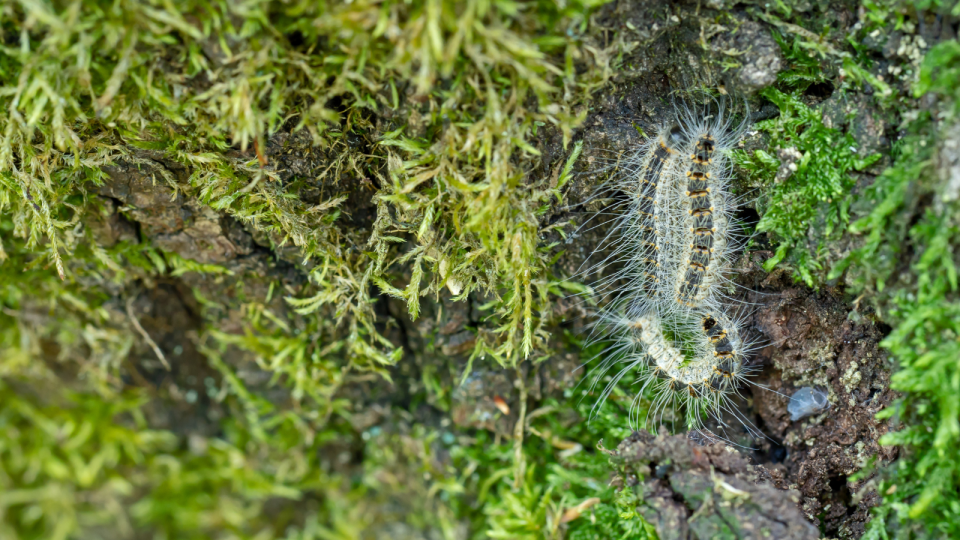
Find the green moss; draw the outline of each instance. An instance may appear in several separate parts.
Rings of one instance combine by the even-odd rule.
[[[755,128],[770,135],[770,150],[755,150],[753,155],[737,154],[737,163],[770,187],[758,205],[763,216],[757,226],[757,232],[773,232],[778,243],[774,256],[765,262],[764,267],[767,271],[782,263],[796,272],[808,285],[813,286],[823,275],[822,251],[828,243],[837,241],[849,222],[850,192],[856,181],[849,172],[863,169],[881,158],[876,154],[864,159],[857,156],[854,137],[823,125],[821,110],[807,107],[796,95],[789,95],[774,89],[766,89],[761,93],[781,110],[778,118],[757,123]],[[795,168],[786,180],[778,181],[777,175],[780,164],[773,153],[784,148],[794,149],[802,156],[794,164]]]
[[[876,306],[883,321],[894,328],[882,343],[898,366],[890,387],[904,393],[895,405],[881,412],[881,417],[894,419],[897,430],[881,438],[883,444],[901,446],[901,457],[892,467],[880,471],[880,481],[874,486],[883,497],[864,538],[954,537],[960,534],[960,502],[955,495],[959,479],[955,450],[960,431],[957,420],[958,372],[956,368],[958,325],[956,239],[960,237],[957,202],[945,164],[944,144],[957,139],[957,83],[960,48],[952,39],[931,47],[919,65],[904,64],[898,68],[907,78],[916,72],[915,84],[894,86],[883,83],[849,56],[844,59],[844,69],[854,82],[871,84],[878,92],[879,103],[899,116],[903,134],[893,147],[893,164],[859,195],[850,195],[853,181],[846,172],[870,165],[846,149],[854,144],[850,136],[824,126],[818,112],[799,102],[796,96],[769,89],[764,94],[781,109],[781,117],[757,126],[771,135],[771,150],[740,156],[740,165],[760,179],[773,179],[780,164],[774,156],[776,150],[794,145],[803,155],[795,174],[782,184],[774,184],[759,229],[774,232],[779,249],[766,266],[785,265],[810,285],[841,278],[862,301]],[[908,10],[868,2],[864,28],[849,40],[859,56],[861,35],[884,36],[891,24],[910,35],[917,24]],[[801,90],[818,81],[815,63],[795,41],[779,40],[793,69],[781,75],[781,84]],[[821,252],[823,248],[842,240],[855,247],[838,256]],[[919,105],[923,99],[937,101],[934,113]],[[859,218],[847,224],[856,198]],[[950,9],[936,2],[916,8]]]
[[[245,3],[241,6],[189,1],[162,4],[132,2],[25,3],[3,7],[0,104],[6,112],[0,137],[0,208],[11,218],[2,222],[4,290],[2,377],[17,384],[3,387],[7,440],[20,446],[0,452],[2,488],[20,498],[6,506],[2,523],[13,538],[124,537],[146,531],[158,538],[353,538],[382,511],[369,496],[372,471],[359,482],[327,473],[319,459],[335,441],[351,438],[349,402],[339,395],[348,374],[370,370],[386,378],[404,352],[385,337],[374,313],[374,285],[403,299],[415,319],[421,298],[445,287],[460,295],[487,295],[490,328],[475,351],[511,367],[544,349],[543,319],[552,294],[564,294],[548,268],[554,255],[542,242],[541,219],[571,176],[579,145],[557,178],[532,181],[525,173],[538,162],[537,131],[555,129],[566,141],[585,114],[578,108],[609,74],[610,50],[582,47],[592,2],[518,4],[474,2]],[[147,431],[141,419],[123,429],[137,455],[104,463],[89,490],[77,478],[61,477],[55,505],[36,489],[53,480],[30,467],[58,444],[17,412],[31,406],[61,425],[87,423],[95,436],[61,459],[88,462],[119,417],[177,401],[165,395],[129,397],[126,364],[138,336],[122,306],[145,286],[181,277],[222,287],[192,291],[202,317],[199,349],[222,380],[213,396],[228,412],[218,436],[177,439],[172,433]],[[98,205],[95,195],[111,163],[145,164],[149,159],[159,184],[244,223],[278,249],[293,245],[309,281],[298,287],[271,282],[265,296],[240,289],[221,296],[225,278],[247,280],[234,266],[203,264],[141,242],[102,246],[81,224]],[[562,472],[554,452],[508,442],[492,453],[483,437],[475,443],[450,446],[459,463],[472,463],[484,476],[470,485],[489,482],[490,500],[425,506],[418,519],[434,522],[430,509],[452,509],[437,521],[443,528],[465,519],[477,531],[507,528],[496,505],[516,497],[513,510],[547,501],[529,516],[527,528],[541,528],[545,507],[555,513],[574,501],[559,479],[543,490],[544,475]],[[303,130],[326,161],[315,177],[283,180],[267,147],[275,134]],[[340,211],[355,183],[379,184],[372,227],[358,226]],[[236,358],[251,359],[289,400],[272,401],[244,382]],[[33,392],[60,371],[78,405],[44,404]],[[495,481],[528,453],[530,480]],[[320,202],[308,205],[298,194],[305,185],[320,188]],[[378,457],[371,441],[365,467],[394,462],[400,457]],[[224,317],[239,314],[241,332],[218,328]],[[429,447],[404,459],[411,466],[431,460]],[[420,428],[413,439],[431,445],[438,434]],[[436,488],[443,497],[464,497],[449,483]],[[18,320],[36,311],[35,325],[20,325]],[[135,447],[148,434],[163,442]]]
[[[907,537],[926,534],[948,537],[959,535],[960,507],[956,487],[960,482],[956,451],[960,433],[957,405],[960,375],[957,365],[960,308],[955,257],[960,228],[956,217],[960,208],[936,153],[946,151],[934,141],[956,141],[959,98],[955,83],[960,64],[960,48],[955,40],[934,46],[924,58],[915,96],[935,95],[940,101],[940,115],[935,118],[922,113],[906,123],[909,133],[899,144],[896,163],[879,177],[866,195],[876,202],[870,214],[853,224],[852,230],[864,239],[863,245],[834,270],[836,275],[846,271],[857,286],[876,293],[873,301],[884,308],[884,317],[896,325],[883,344],[899,364],[890,386],[905,393],[895,406],[880,413],[885,417],[897,419],[900,429],[883,437],[882,443],[903,446],[905,457],[886,473],[878,488],[885,498],[865,538]]]
[[[103,181],[100,167],[127,154],[115,148],[122,144],[158,151],[194,170],[186,186],[167,178],[173,187],[297,247],[305,260],[321,269],[311,274],[316,289],[292,303],[304,313],[327,305],[352,322],[350,353],[357,368],[377,370],[396,361],[396,353],[374,328],[368,284],[377,282],[385,292],[396,293],[392,265],[407,264],[413,273],[401,292],[415,318],[420,297],[449,284],[465,295],[481,289],[494,298],[495,338],[483,347],[507,366],[530,355],[543,337],[539,312],[545,307],[547,254],[539,245],[538,212],[557,186],[520,184],[522,173],[540,152],[527,142],[540,124],[556,126],[568,137],[581,117],[572,108],[605,78],[604,52],[575,48],[591,3],[542,3],[533,11],[481,3],[291,4],[256,2],[236,11],[216,4],[178,2],[159,8],[133,1],[124,5],[83,3],[63,12],[46,3],[7,8],[6,30],[20,45],[2,50],[4,64],[24,82],[8,84],[0,99],[10,114],[0,146],[0,168],[5,176],[3,202],[14,213],[18,234],[41,246],[63,275],[63,257],[77,244],[67,231],[80,216],[65,202],[86,180]],[[338,156],[315,181],[331,184],[331,198],[310,208],[288,191],[266,164],[265,140],[286,124],[310,131],[315,144]],[[378,227],[366,239],[336,226],[342,176],[377,178],[388,187],[380,196]],[[413,116],[384,133],[371,124],[371,113],[402,107]],[[243,159],[225,159],[221,152],[230,147],[256,150]],[[376,145],[373,155],[347,144],[348,135]],[[398,239],[415,238],[413,249],[397,254]],[[342,252],[339,245],[347,239],[361,249]],[[590,68],[576,72],[574,58]]]
[[[116,523],[127,499],[136,488],[136,481],[125,474],[143,464],[147,456],[164,452],[174,446],[175,438],[167,433],[148,430],[138,411],[144,400],[128,399],[96,400],[77,395],[61,395],[67,402],[44,406],[21,397],[5,383],[0,383],[0,392],[4,405],[0,415],[0,469],[3,473],[0,477],[0,504],[4,517],[0,530],[8,538],[44,538],[65,539],[82,527],[93,527]],[[127,416],[126,421],[116,425],[121,416]]]
[[[784,35],[775,31],[774,36],[781,48],[787,68],[778,74],[778,86],[761,90],[760,95],[779,109],[778,117],[757,123],[753,128],[767,135],[764,149],[735,153],[735,161],[748,178],[749,184],[762,186],[762,194],[757,201],[757,208],[762,216],[756,231],[771,233],[776,246],[774,256],[764,263],[767,272],[779,265],[791,270],[810,287],[822,282],[826,272],[824,268],[836,260],[824,252],[839,240],[849,223],[855,178],[851,172],[864,170],[882,157],[878,154],[863,156],[853,136],[840,129],[823,124],[825,113],[822,107],[813,107],[804,101],[803,94],[811,85],[825,82],[828,72],[836,72],[840,61],[848,74],[862,74],[843,83],[853,91],[866,78],[881,85],[846,52],[834,48],[803,27],[782,21],[767,13],[766,19],[792,34]],[[781,6],[781,11],[792,12],[788,6]]]
[[[485,528],[492,538],[657,538],[652,529],[610,484],[610,466],[602,443],[617,443],[630,434],[628,412],[633,396],[632,380],[620,384],[601,407],[592,410],[599,391],[571,390],[563,400],[547,400],[532,412],[523,445],[524,476],[518,480],[518,470],[509,454],[510,446],[504,445],[500,458],[489,459],[489,445],[477,445],[472,450],[482,471],[478,502],[486,519]],[[591,370],[584,375],[586,381],[592,381],[597,371]],[[561,529],[564,516],[570,521]],[[501,467],[492,466],[499,461]]]

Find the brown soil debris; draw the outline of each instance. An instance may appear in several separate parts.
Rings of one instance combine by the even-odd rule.
[[[820,523],[828,535],[843,538],[859,538],[869,517],[869,509],[879,502],[877,494],[866,486],[868,479],[850,480],[873,457],[886,464],[896,458],[896,449],[878,445],[878,439],[890,429],[886,422],[875,419],[875,414],[897,397],[889,388],[891,364],[878,345],[884,334],[883,326],[873,321],[871,314],[861,314],[838,289],[827,288],[817,291],[793,286],[781,274],[773,274],[763,282],[769,292],[750,294],[751,301],[761,304],[751,318],[768,343],[751,363],[763,369],[754,381],[771,391],[754,388],[752,394],[758,424],[771,440],[758,442],[762,452],[760,460],[785,481],[781,484],[799,490],[803,498],[801,506],[808,519]],[[789,398],[802,387],[814,387],[827,392],[830,404],[823,412],[792,422],[787,409]]]

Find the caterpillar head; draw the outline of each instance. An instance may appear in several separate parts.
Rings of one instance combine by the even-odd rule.
[[[684,141],[684,131],[680,125],[675,123],[669,127],[667,138],[670,143],[673,147],[677,147],[681,145]]]

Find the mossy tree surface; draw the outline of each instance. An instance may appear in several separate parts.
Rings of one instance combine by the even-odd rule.
[[[423,502],[409,515],[393,516],[444,537],[472,534],[560,534],[560,512],[603,485],[589,477],[605,460],[518,464],[526,449],[463,436],[414,423],[393,433],[355,432],[349,421],[358,408],[340,390],[365,371],[384,381],[404,355],[376,306],[380,294],[398,297],[416,320],[422,298],[449,291],[456,297],[484,294],[486,323],[472,354],[510,370],[545,353],[543,322],[549,296],[564,293],[549,268],[551,250],[543,242],[545,209],[560,202],[571,167],[538,176],[537,130],[555,129],[566,146],[584,115],[584,100],[608,78],[619,45],[584,42],[591,3],[434,2],[280,3],[37,2],[4,4],[2,179],[4,300],[2,489],[3,536],[12,538],[127,537],[143,533],[172,538],[351,538],[390,523],[386,497],[423,484]],[[158,285],[186,294],[178,319],[198,315],[198,327],[168,333],[189,343],[153,342],[155,310],[145,300]],[[184,402],[211,408],[219,420],[196,429],[160,421],[175,430],[149,430],[157,411]],[[368,448],[359,481],[328,461],[344,443]],[[315,155],[312,166],[290,174],[285,154]],[[267,373],[269,382],[250,389],[248,373]],[[430,475],[406,482],[396,467]],[[176,386],[200,378],[202,392]],[[437,451],[449,452],[450,459],[431,466]],[[126,192],[117,177],[149,195]],[[231,238],[227,223],[238,223],[244,232]],[[251,233],[260,247],[235,243]],[[587,485],[557,493],[571,479]],[[263,257],[265,247],[291,262]],[[549,445],[535,455],[555,456]]]
[[[7,2],[2,5],[0,177],[0,534],[5,538],[361,538],[383,535],[440,538],[654,538],[627,491],[615,491],[600,440],[612,444],[627,436],[628,381],[587,425],[591,404],[582,387],[528,400],[532,367],[581,344],[575,335],[553,335],[565,295],[583,291],[555,266],[574,224],[562,218],[593,96],[617,73],[633,69],[621,60],[677,25],[666,6],[649,7],[649,28],[597,29],[590,17],[604,2],[497,1],[213,2]],[[761,186],[762,229],[780,246],[769,266],[786,263],[811,285],[841,276],[877,304],[894,330],[886,342],[902,367],[896,383],[906,396],[896,411],[906,426],[888,441],[912,450],[879,488],[888,495],[869,534],[953,533],[957,522],[956,415],[956,366],[956,166],[938,161],[956,141],[957,41],[938,43],[914,62],[919,79],[909,90],[917,101],[898,102],[908,86],[883,83],[858,55],[856,42],[844,53],[794,31],[803,16],[780,2],[772,11],[740,13],[775,29],[791,68],[778,84],[761,93],[780,113],[758,127],[771,135],[768,149],[741,156],[742,175]],[[850,172],[877,166],[878,153],[849,149],[849,136],[825,123],[793,94],[821,81],[819,65],[845,69],[846,86],[875,85],[875,99],[905,123],[891,166],[868,191],[871,204],[858,209],[845,194],[855,186]],[[452,384],[465,385],[473,367],[509,373],[513,429],[507,432],[450,428]],[[454,345],[431,342],[407,351],[395,320],[437,320],[469,298],[477,305],[459,365],[436,364]],[[916,13],[868,4],[856,39],[886,26],[887,14],[899,16],[897,30],[914,41]],[[786,183],[776,183],[777,150],[791,145],[809,158]],[[813,218],[829,225],[813,246],[804,224]],[[852,235],[862,240],[836,258],[831,246]],[[404,364],[430,356],[412,379]],[[367,423],[368,404],[382,420]]]
[[[955,360],[957,353],[957,302],[958,226],[956,149],[958,132],[958,49],[955,23],[960,9],[954,2],[921,2],[910,8],[894,3],[865,3],[859,30],[847,39],[851,46],[846,52],[825,47],[800,31],[792,40],[779,38],[793,69],[781,74],[781,91],[770,89],[767,96],[781,109],[781,117],[758,125],[772,135],[772,148],[743,155],[740,165],[770,182],[769,209],[760,221],[759,229],[775,232],[779,245],[767,268],[783,261],[801,279],[813,286],[840,280],[856,298],[854,305],[872,306],[881,320],[893,329],[882,343],[898,366],[891,387],[904,393],[898,402],[880,413],[880,418],[892,418],[900,430],[882,437],[883,444],[901,446],[901,458],[890,468],[882,470],[875,486],[884,498],[863,538],[953,537],[959,534],[956,463],[958,374]],[[870,124],[869,114],[854,109],[826,110],[804,119],[811,111],[786,92],[797,92],[823,80],[823,72],[812,67],[833,55],[848,83],[869,89],[876,112],[898,130],[889,155],[876,154],[827,124],[848,121]],[[881,158],[887,165],[872,184],[860,185],[844,171],[866,169]],[[801,155],[783,183],[781,161],[772,156],[790,146]]]

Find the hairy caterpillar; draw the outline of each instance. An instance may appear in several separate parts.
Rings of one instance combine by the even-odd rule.
[[[676,213],[670,211],[676,191],[676,172],[682,144],[682,130],[678,124],[662,126],[655,136],[642,145],[637,153],[628,157],[615,177],[612,190],[626,195],[626,199],[614,205],[611,209],[616,217],[610,232],[601,243],[612,248],[613,254],[590,269],[612,263],[624,265],[621,270],[594,284],[593,289],[603,291],[615,291],[607,309],[612,312],[635,303],[639,297],[660,298],[661,283],[669,282],[673,255],[670,250],[672,236],[664,233],[676,228]],[[639,296],[634,291],[642,292]]]
[[[632,229],[638,233],[631,241],[639,243],[636,250],[641,264],[639,273],[634,277],[648,294],[655,295],[660,291],[658,285],[665,279],[663,275],[667,267],[664,260],[665,242],[670,239],[661,232],[669,226],[673,217],[669,210],[669,196],[674,187],[676,163],[679,157],[680,127],[675,125],[662,128],[652,143],[645,150],[638,179],[639,183],[637,193],[638,205]]]
[[[743,125],[733,131],[721,101],[716,115],[697,114],[695,109],[686,108],[683,123],[688,140],[681,157],[685,188],[679,199],[684,222],[683,237],[677,260],[681,265],[675,274],[675,301],[687,307],[716,306],[713,298],[728,264],[730,249],[734,246],[731,220],[736,204],[729,192],[729,170],[727,154],[739,138]]]
[[[729,303],[721,302],[730,258],[738,243],[732,220],[738,200],[730,194],[728,153],[742,133],[745,123],[734,128],[722,100],[711,108],[682,107],[675,120],[660,127],[657,132],[622,169],[613,186],[629,198],[614,208],[617,218],[606,240],[616,248],[604,262],[621,262],[625,268],[597,284],[598,288],[614,291],[613,298],[600,310],[598,328],[613,345],[600,371],[604,373],[618,363],[623,364],[601,392],[598,407],[621,379],[634,371],[641,387],[630,409],[631,424],[638,420],[638,402],[649,388],[655,396],[647,409],[646,420],[658,424],[668,406],[684,408],[688,428],[700,429],[705,412],[718,417],[723,410],[731,413],[752,432],[748,421],[729,406],[729,400],[748,373],[743,362],[750,349],[741,337],[741,320],[727,315]]]

